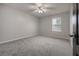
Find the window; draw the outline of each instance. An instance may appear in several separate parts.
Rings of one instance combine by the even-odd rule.
[[[52,21],[52,31],[62,32],[61,31],[61,17],[56,17],[58,18],[53,18]]]

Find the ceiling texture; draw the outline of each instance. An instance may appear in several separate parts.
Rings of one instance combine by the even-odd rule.
[[[42,17],[51,15],[63,12],[69,11],[71,6],[71,3],[41,3],[47,5],[48,5],[47,10],[46,12],[42,13],[33,12],[35,9],[35,3],[5,3],[2,5],[10,6],[8,7],[15,8],[22,11],[30,14],[37,17]]]

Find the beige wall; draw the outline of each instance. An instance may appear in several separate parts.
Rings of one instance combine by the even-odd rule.
[[[21,38],[26,37],[26,38],[30,36],[33,36],[38,34],[38,19],[32,16],[27,14],[27,13],[22,12],[15,9],[10,8],[6,6],[0,6],[0,42],[8,41],[9,40],[13,40],[17,38]]]
[[[40,35],[42,35],[52,37],[58,38],[71,39],[69,38],[70,30],[70,13],[68,12],[65,12],[58,14],[46,17],[41,18],[40,21],[40,33],[39,31]],[[55,17],[61,17],[62,22],[61,20],[62,24],[62,31],[60,32],[55,32],[53,31],[52,33],[52,18],[54,18]]]
[[[2,42],[10,40],[14,40],[14,39],[26,37],[26,38],[32,36],[39,34],[45,36],[53,37],[58,38],[60,38],[69,39],[69,35],[67,35],[71,32],[69,32],[70,28],[68,27],[70,27],[69,20],[70,22],[70,17],[69,12],[65,12],[63,13],[50,16],[42,18],[41,17],[38,21],[38,18],[35,17],[21,11],[14,9],[11,8],[6,6],[0,6],[0,42]],[[52,23],[52,18],[55,17],[56,17],[59,16],[62,18],[62,32],[52,32],[52,24],[51,21]]]

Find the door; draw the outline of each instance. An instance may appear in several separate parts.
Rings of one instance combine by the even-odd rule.
[[[74,19],[72,20],[74,20],[73,25],[73,35],[71,35],[71,38],[73,36],[73,54],[74,56],[78,56],[79,54],[79,50],[78,52],[79,48],[78,50],[79,42],[79,37],[78,36],[79,32],[78,29],[79,31],[78,27],[79,29],[79,24],[78,20],[79,20],[78,18],[79,12],[78,13],[79,9],[79,4],[77,3],[75,4],[73,4],[73,15]]]

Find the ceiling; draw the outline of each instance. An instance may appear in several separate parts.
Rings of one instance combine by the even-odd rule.
[[[31,8],[29,7],[34,5],[34,3],[6,3],[3,5],[6,5],[10,7],[15,8],[17,9],[25,12],[37,17],[42,17],[51,15],[63,12],[71,10],[70,9],[70,7],[71,3],[43,3],[48,5],[50,5],[48,6],[52,8],[48,9],[48,11],[44,13],[37,13],[33,12],[33,8]]]

